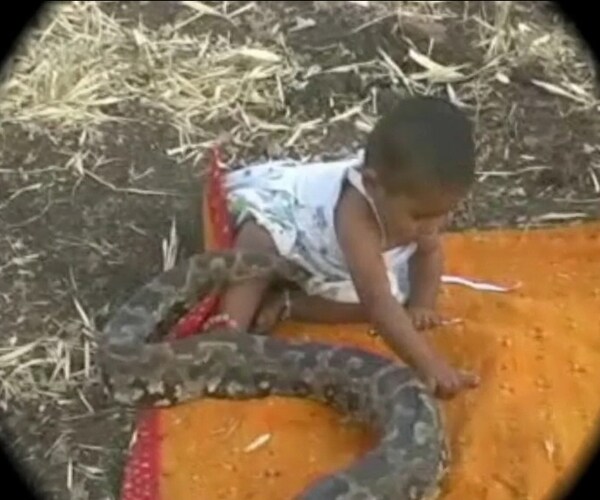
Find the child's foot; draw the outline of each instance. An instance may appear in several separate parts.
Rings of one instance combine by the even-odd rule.
[[[282,293],[270,292],[265,298],[256,316],[255,325],[256,333],[265,335],[271,333],[277,324],[281,321],[285,307],[285,298]]]

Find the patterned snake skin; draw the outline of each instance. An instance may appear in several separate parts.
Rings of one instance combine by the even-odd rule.
[[[309,275],[288,261],[279,257],[237,251],[209,252],[195,256],[162,274],[140,289],[130,300],[120,307],[101,332],[99,344],[99,360],[106,387],[117,402],[128,405],[169,406],[204,397],[236,399],[265,397],[271,395],[307,398],[326,404],[348,416],[375,429],[380,437],[379,444],[349,467],[315,483],[296,498],[304,500],[391,500],[435,498],[438,492],[438,484],[445,472],[448,459],[442,424],[436,403],[410,369],[393,361],[358,349],[315,343],[296,343],[266,336],[229,332],[213,332],[172,341],[161,339],[160,332],[166,332],[174,321],[206,294],[218,292],[225,284],[258,277],[270,277],[299,284]]]

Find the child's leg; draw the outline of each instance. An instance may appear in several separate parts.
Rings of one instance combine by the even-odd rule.
[[[339,302],[316,296],[310,296],[299,292],[290,296],[290,319],[301,322],[326,323],[360,323],[368,321],[368,316],[361,303],[347,303]]]
[[[363,323],[369,320],[368,316],[363,307],[360,303],[343,303],[316,296],[310,296],[301,291],[292,291],[289,296],[290,302],[289,319],[300,322],[315,323]],[[275,327],[283,313],[286,306],[282,293],[274,293],[266,297],[260,308],[256,320],[256,326],[262,331],[269,331]]]
[[[329,285],[321,291],[325,296],[317,295],[310,295],[300,290],[296,291],[289,291],[288,318],[295,321],[313,323],[365,323],[370,321],[369,315],[358,298],[351,281],[342,281]],[[283,294],[267,294],[260,307],[256,322],[264,330],[271,330],[285,311],[286,306]],[[394,294],[400,302],[405,302],[405,290],[397,290],[392,286]],[[337,296],[336,301],[327,296]],[[394,275],[389,277],[394,280]]]
[[[229,316],[238,326],[241,331],[247,331],[249,328],[266,291],[272,283],[267,279],[255,279],[233,285],[226,290],[221,298],[220,312]],[[234,248],[270,253],[278,253],[275,244],[268,232],[253,221],[248,221],[242,225],[236,237]]]

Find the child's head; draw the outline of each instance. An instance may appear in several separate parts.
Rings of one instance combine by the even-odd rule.
[[[368,138],[365,155],[365,183],[374,196],[390,236],[428,230],[427,226],[437,224],[468,192],[474,180],[475,154],[472,125],[466,116],[452,104],[442,99],[427,97],[416,97],[403,100],[381,118]]]

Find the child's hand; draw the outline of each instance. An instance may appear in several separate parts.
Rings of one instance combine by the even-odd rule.
[[[453,368],[444,361],[438,360],[423,370],[426,383],[434,395],[441,399],[450,399],[454,397],[461,391],[478,387],[479,383],[479,377],[471,373]]]
[[[414,326],[418,330],[424,330],[440,326],[443,322],[443,318],[431,308],[415,306],[410,306],[407,308],[407,312]]]
[[[269,293],[259,308],[255,321],[255,327],[258,333],[266,334],[271,332],[280,321],[285,308],[285,302],[284,298],[281,294]]]

